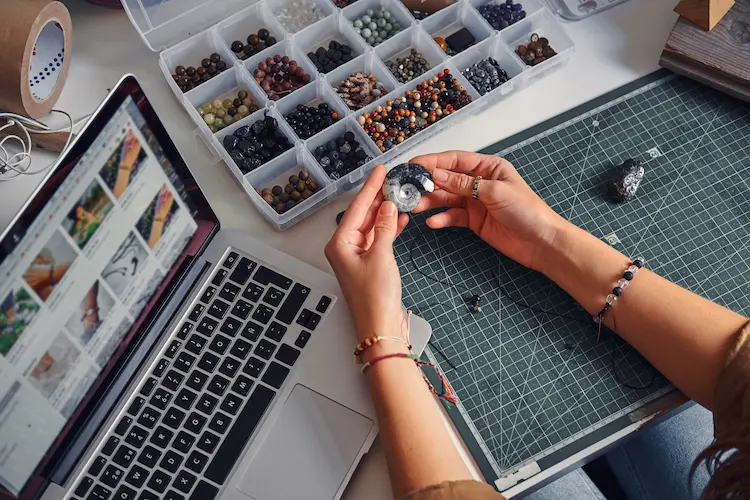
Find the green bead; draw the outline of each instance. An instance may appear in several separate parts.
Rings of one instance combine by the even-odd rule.
[[[370,37],[367,37],[366,39],[366,43],[370,44],[368,45],[373,45],[374,43],[374,38]]]
[[[385,31],[389,32],[393,31],[393,25],[390,23],[386,23],[384,27]]]
[[[223,120],[226,125],[229,125],[234,122],[234,118],[231,115],[227,114],[224,118]]]
[[[371,22],[366,26],[371,30],[377,30],[378,26],[376,22]]]
[[[367,15],[365,15],[361,17],[361,20],[363,24],[368,24],[372,21],[371,16]]]
[[[354,21],[353,26],[360,29],[363,27],[363,22],[359,19],[358,19]]]
[[[371,16],[375,13],[374,12],[373,9],[367,9],[366,11],[366,15]]]
[[[197,107],[199,108],[196,108],[200,116],[204,116],[206,112],[205,111],[202,107]]]
[[[216,117],[214,113],[206,113],[203,117],[204,120],[206,124],[210,126],[214,124],[216,120]]]
[[[205,112],[209,112],[213,110],[213,105],[209,102],[206,103],[204,103],[201,107]]]
[[[209,129],[210,129],[212,133],[216,133],[218,130],[216,126],[212,124],[213,125],[209,125]]]
[[[383,18],[387,20],[391,19],[392,15],[389,11],[388,12],[387,10],[383,12]]]
[[[377,21],[377,26],[382,28],[383,27],[385,26],[387,22],[386,19],[382,18],[379,18]]]
[[[361,34],[362,30],[359,28],[355,27],[354,30],[358,35]]]
[[[368,37],[369,39],[372,35],[372,31],[368,28],[363,28],[361,31],[361,36],[367,39]]]

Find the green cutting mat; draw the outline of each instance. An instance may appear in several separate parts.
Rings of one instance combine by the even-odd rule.
[[[468,231],[457,229],[433,231],[424,226],[424,216],[415,216],[395,247],[403,279],[404,302],[429,320],[433,328],[431,356],[438,362],[459,395],[460,406],[450,414],[490,483],[533,461],[545,469],[631,422],[627,415],[644,404],[675,389],[631,348],[613,335],[604,335],[599,343],[588,316],[561,290],[541,275],[525,269],[493,250]],[[747,316],[750,310],[750,105],[662,70],[482,151],[503,156],[512,162],[535,191],[558,213],[630,256],[644,255],[650,268],[678,284]],[[615,206],[603,199],[603,176],[611,167],[630,157],[646,161],[646,175],[636,200]],[[468,314],[465,299],[473,293],[483,296],[483,313]],[[576,318],[581,322],[542,314],[516,305],[513,301]],[[424,272],[457,287],[434,282],[415,270],[415,265]],[[615,379],[614,369],[626,384],[648,388],[632,390]],[[434,348],[451,360],[452,368]]]

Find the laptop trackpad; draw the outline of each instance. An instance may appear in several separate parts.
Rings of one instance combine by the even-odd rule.
[[[257,500],[286,500],[299,498],[320,499],[329,499],[334,497],[373,426],[373,421],[301,385],[297,385],[292,391],[272,429],[251,462],[238,487],[243,492]]]

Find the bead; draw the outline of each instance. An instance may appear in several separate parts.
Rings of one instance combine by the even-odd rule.
[[[633,265],[632,265],[628,267],[627,271],[631,272],[634,276],[639,270],[639,268],[637,266]]]
[[[613,294],[608,294],[605,300],[606,305],[607,304],[611,304],[610,305],[617,301],[617,297]]]
[[[212,103],[213,108],[218,109],[222,108],[223,106],[222,100],[218,99],[215,99]]]
[[[206,113],[203,117],[204,121],[207,125],[211,125],[215,123],[216,119],[216,117],[214,113]]]
[[[632,280],[634,276],[632,272],[628,271],[627,271],[623,274],[623,278],[628,281],[630,281]]]
[[[623,291],[622,288],[618,287],[614,287],[612,292],[613,294],[614,295],[618,297],[622,295]]]
[[[617,287],[623,290],[627,288],[629,286],[630,282],[630,281],[627,280],[623,278],[624,279],[620,279],[617,283]]]
[[[645,264],[645,258],[644,258],[640,256],[635,259],[634,258],[633,265],[634,265],[639,268],[642,268]]]

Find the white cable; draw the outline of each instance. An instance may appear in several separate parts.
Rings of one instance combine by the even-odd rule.
[[[52,130],[46,125],[36,120],[13,113],[7,112],[0,112],[0,119],[7,119],[6,123],[0,127],[0,132],[17,125],[22,131],[22,138],[14,134],[10,134],[0,139],[0,174],[0,182],[6,182],[22,175],[36,175],[48,169],[58,161],[59,157],[43,167],[33,171],[28,170],[31,164],[32,139],[30,134],[47,134],[67,131],[68,135],[62,153],[66,151],[71,141],[75,127],[91,115],[87,115],[75,121],[70,114],[61,110],[54,109],[50,112],[62,114],[67,118],[69,123],[68,127]],[[20,145],[21,152],[11,153],[5,144],[9,141],[16,142]]]

